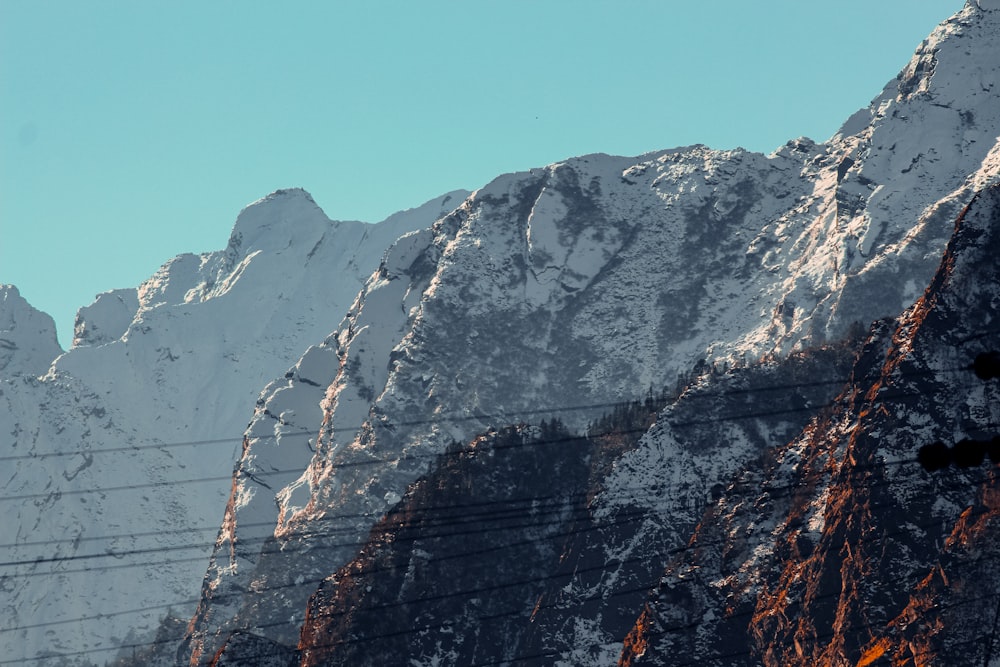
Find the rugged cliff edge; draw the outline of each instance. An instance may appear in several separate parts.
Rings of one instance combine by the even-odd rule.
[[[992,464],[927,472],[916,462],[917,449],[936,440],[989,439],[997,429],[1000,394],[996,380],[982,382],[971,373],[970,361],[985,349],[996,349],[1000,272],[995,255],[1000,233],[1000,188],[994,186],[975,198],[961,216],[937,274],[922,297],[899,318],[876,326],[836,403],[814,419],[798,438],[769,452],[767,467],[748,467],[733,477],[722,497],[709,508],[687,546],[669,566],[629,638],[621,664],[677,664],[676,655],[689,656],[693,664],[986,664],[985,657],[1000,655],[994,619],[1000,593],[997,574],[998,473]]]

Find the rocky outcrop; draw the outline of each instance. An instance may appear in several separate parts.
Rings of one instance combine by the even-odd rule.
[[[922,297],[899,318],[876,326],[840,397],[789,444],[773,448],[765,466],[749,466],[733,478],[723,496],[709,508],[685,549],[673,560],[626,642],[621,664],[676,664],[680,654],[700,664],[838,665],[845,664],[984,664],[1000,652],[992,626],[1000,585],[991,563],[997,556],[998,476],[991,464],[928,473],[916,461],[917,449],[938,439],[988,438],[996,429],[1000,393],[995,381],[977,380],[969,363],[995,339],[1000,273],[994,254],[1000,232],[1000,188],[994,186],[975,198],[961,214],[939,269]]]
[[[0,378],[9,379],[15,376],[36,376],[44,374],[53,359],[63,352],[57,341],[54,321],[50,316],[35,309],[22,296],[14,285],[0,285]]]

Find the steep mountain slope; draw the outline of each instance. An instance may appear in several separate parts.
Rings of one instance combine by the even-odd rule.
[[[537,428],[520,427],[481,436],[460,447],[452,447],[373,530],[358,557],[323,581],[310,599],[300,641],[302,664],[398,664],[405,658],[420,664],[468,664],[565,660],[569,664],[607,664],[616,660],[652,581],[656,581],[671,518],[636,504],[610,513],[600,501],[612,462],[668,426],[687,437],[688,449],[718,453],[718,415],[705,413],[719,403],[747,418],[728,417],[748,434],[791,437],[807,420],[811,410],[761,411],[777,390],[788,400],[803,405],[828,399],[831,387],[815,385],[758,392],[754,387],[774,387],[779,381],[821,372],[846,372],[851,349],[841,346],[732,371],[723,377],[708,369],[686,384],[680,397],[650,395],[641,402],[619,406],[594,424],[586,437],[573,435],[557,422],[544,422]],[[616,489],[619,500],[642,499],[645,493],[684,493],[680,484],[649,488],[639,478],[627,489]],[[667,400],[672,407],[657,414]]]
[[[797,139],[770,155],[692,147],[631,158],[589,155],[526,173],[500,176],[431,228],[400,238],[359,297],[336,334],[308,352],[289,374],[266,390],[249,429],[225,519],[182,659],[205,663],[217,654],[232,632],[251,633],[278,645],[295,646],[316,584],[353,561],[374,526],[454,439],[466,443],[487,429],[557,415],[571,428],[580,428],[610,403],[668,384],[702,358],[748,362],[839,339],[855,324],[895,315],[915,299],[933,275],[956,215],[974,191],[995,183],[1000,172],[1000,108],[994,103],[1000,71],[1000,11],[972,1],[931,35],[897,79],[825,144]],[[606,480],[605,513],[636,501],[616,492],[640,471],[653,471],[662,491],[645,501],[650,511],[669,498],[663,522],[694,526],[709,488],[758,454],[771,435],[792,436],[793,420],[764,421],[732,435],[733,456],[697,454],[681,474],[663,467],[656,446],[641,447]],[[704,442],[661,427],[648,441]],[[323,392],[322,410],[302,411]],[[642,539],[668,540],[657,528]]]
[[[2,505],[4,620],[0,628],[0,655],[18,662],[49,654],[35,664],[104,663],[122,644],[140,641],[167,615],[190,617],[230,484],[230,477],[250,406],[267,380],[282,372],[309,343],[329,334],[387,248],[399,235],[426,226],[458,204],[468,193],[454,192],[376,224],[330,221],[303,190],[283,190],[250,205],[238,217],[226,250],[174,258],[140,287],[104,293],[78,314],[73,348],[61,355],[50,319],[27,307],[12,288],[4,288],[0,309],[3,386],[0,413],[0,453],[4,468]]]
[[[936,440],[987,439],[996,431],[1000,409],[998,382],[977,380],[967,366],[979,351],[995,348],[1000,275],[994,251],[1000,242],[1000,187],[992,186],[962,213],[940,269],[922,297],[898,319],[877,326],[837,403],[794,440],[772,451],[768,467],[744,469],[705,515],[689,545],[668,567],[657,594],[642,614],[629,641],[622,664],[675,664],[679,654],[699,664],[928,664],[977,665],[1000,659],[994,618],[1000,586],[996,571],[1000,512],[997,471],[991,464],[926,473],[915,460],[917,449]]]

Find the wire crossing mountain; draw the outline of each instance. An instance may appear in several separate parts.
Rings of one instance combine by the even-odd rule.
[[[109,292],[80,312],[73,349],[53,361],[19,343],[37,318],[17,300],[6,364],[0,416],[15,442],[0,455],[15,471],[3,480],[10,544],[5,545],[3,649],[20,663],[137,665],[838,664],[951,657],[971,645],[969,665],[989,657],[988,629],[966,621],[994,616],[997,578],[988,574],[993,511],[993,470],[927,477],[915,457],[926,442],[977,437],[997,422],[995,388],[965,369],[996,329],[995,239],[1000,161],[1000,5],[972,0],[925,39],[903,71],[824,143],[798,137],[770,154],[692,146],[628,157],[590,155],[499,178],[473,193],[452,193],[374,226],[330,222],[302,190],[280,191],[243,210],[224,252],[176,257],[138,289]]]
[[[994,319],[1000,278],[995,252],[1000,231],[1000,186],[994,185],[973,199],[962,213],[938,271],[922,297],[896,319],[880,322],[872,331],[840,396],[797,437],[769,452],[766,465],[747,466],[731,477],[723,496],[707,508],[684,551],[671,558],[626,643],[621,665],[672,664],[672,656],[685,655],[703,665],[719,660],[746,665],[756,660],[783,665],[906,663],[964,665],[989,664],[1000,652],[991,622],[1000,603],[1000,580],[997,576],[998,470],[981,468],[930,475],[915,460],[918,447],[948,432],[975,436],[997,431],[998,384],[976,380],[965,366],[982,345],[996,344],[998,333]],[[699,625],[697,633],[682,628]]]

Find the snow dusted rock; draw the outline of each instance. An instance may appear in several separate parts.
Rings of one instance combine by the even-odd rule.
[[[132,288],[115,290],[98,295],[92,304],[79,309],[75,320],[74,331],[73,348],[104,345],[119,339],[124,335],[134,318],[139,306],[137,289]]]
[[[852,372],[851,379],[830,410],[820,413],[797,438],[773,448],[765,459],[729,478],[727,488],[705,512],[685,550],[675,551],[626,643],[621,665],[671,665],[680,654],[697,663],[790,665],[906,663],[964,665],[993,664],[998,648],[986,643],[1000,585],[996,572],[998,504],[997,473],[991,464],[927,473],[915,460],[919,448],[936,440],[987,439],[996,432],[997,384],[976,379],[967,366],[976,353],[994,347],[1000,278],[995,252],[1000,224],[1000,185],[977,195],[961,215],[940,267],[923,296],[899,317],[876,326]]]
[[[36,376],[44,373],[53,359],[62,352],[57,340],[54,322],[50,316],[35,309],[22,297],[14,285],[0,285],[0,378],[10,378],[17,375],[27,375]]]
[[[99,393],[114,393],[118,401],[131,401],[130,410],[147,421],[144,426],[163,440],[226,439],[231,442],[224,455],[230,456],[247,421],[246,405],[252,405],[261,387],[278,375],[312,343],[322,340],[334,329],[370,271],[396,237],[414,228],[425,226],[460,202],[464,193],[452,193],[412,211],[393,216],[378,225],[330,221],[306,192],[295,189],[278,191],[244,209],[238,217],[226,250],[198,255],[181,255],[169,261],[137,290],[135,299],[127,289],[105,294],[79,315],[87,346],[76,347],[55,363],[54,370],[80,377]],[[86,335],[95,327],[105,335],[92,339]]]
[[[886,305],[900,309],[917,297],[921,283],[895,280],[916,270],[928,276],[949,233],[949,223],[972,194],[995,181],[997,173],[997,129],[1000,125],[1000,109],[995,105],[1000,42],[995,35],[1000,22],[995,12],[983,11],[971,2],[963,10],[937,28],[919,47],[907,66],[866,109],[856,113],[830,142],[835,148],[827,157],[837,163],[836,180],[818,180],[816,194],[825,198],[837,229],[826,236],[825,251],[837,274],[845,274],[846,283],[831,307],[834,312],[853,309],[855,301],[871,299],[878,292]],[[893,217],[916,221],[905,225],[905,235],[893,231]]]
[[[741,150],[714,151],[702,146],[662,151],[634,158],[590,155],[492,181],[432,228],[401,238],[369,281],[321,357],[328,384],[313,457],[289,486],[240,506],[254,484],[251,463],[274,446],[274,411],[265,407],[282,385],[259,404],[230,502],[232,511],[216,550],[185,655],[204,662],[238,628],[281,643],[294,645],[315,583],[352,560],[372,526],[453,440],[466,442],[485,429],[558,415],[570,426],[581,427],[610,402],[641,396],[647,388],[667,385],[699,359],[751,361],[838,340],[854,326],[896,314],[918,296],[935,271],[956,215],[975,190],[992,185],[1000,175],[1000,110],[991,91],[1000,90],[1000,16],[971,3],[928,37],[901,75],[825,144],[798,139],[767,156]],[[274,523],[266,538],[255,524],[272,499]],[[252,526],[244,551],[232,547],[241,543],[241,510]],[[337,356],[337,370],[330,378],[329,353]],[[730,470],[700,468],[701,474],[724,474]]]
[[[0,654],[15,661],[51,656],[33,664],[104,664],[121,648],[146,643],[163,618],[189,618],[196,607],[198,591],[241,450],[241,437],[260,389],[311,346],[331,332],[389,246],[400,234],[425,227],[460,203],[468,192],[453,192],[376,224],[330,221],[305,191],[277,191],[240,212],[226,250],[171,259],[138,288],[108,291],[78,314],[73,348],[63,355],[55,342],[51,319],[28,308],[12,288],[4,288],[0,309],[0,356],[4,368],[0,399],[0,434],[0,460],[5,471],[0,524],[6,537],[0,551],[4,612],[0,632]],[[321,394],[332,378],[321,376],[322,390],[278,410],[287,422],[296,411],[311,431],[317,431]],[[292,457],[280,466],[296,465],[295,474],[279,481],[281,486],[295,479],[310,459]],[[320,366],[317,355],[305,355],[311,369]],[[42,378],[11,377],[15,372]]]
[[[451,442],[477,443],[483,430],[559,415],[569,428],[583,426],[613,402],[664,386],[701,359],[752,364],[838,339],[855,324],[896,315],[915,300],[930,280],[958,212],[976,191],[989,190],[1000,175],[999,12],[993,0],[974,0],[926,39],[901,75],[825,144],[798,138],[769,155],[694,146],[630,158],[592,155],[497,179],[474,194],[454,193],[376,225],[330,221],[302,190],[279,191],[242,211],[225,251],[176,257],[137,289],[105,293],[79,316],[73,348],[37,377],[61,350],[0,319],[4,339],[42,341],[36,352],[21,344],[5,361],[0,408],[0,456],[5,464],[3,610],[0,651],[11,660],[106,662],[111,646],[141,645],[164,615],[190,617],[206,560],[212,559],[181,661],[250,661],[264,653],[292,660],[307,610],[329,608],[355,589],[328,578],[376,556],[369,532],[395,504],[408,501]],[[662,517],[629,534],[606,523],[634,511],[692,523],[728,475],[769,440],[795,429],[793,420],[776,417],[722,430],[718,442],[738,444],[725,467],[703,452],[712,432],[675,429],[681,403],[661,413],[656,426],[615,469],[593,468],[584,496],[599,497],[586,521],[603,537],[562,553],[553,541],[536,550],[543,558],[568,553],[584,568],[592,546],[602,558],[651,558],[668,540]],[[545,590],[548,601],[531,618],[552,632],[523,640],[522,647],[575,664],[606,664],[614,659],[617,629],[633,598],[618,594],[641,580],[636,569],[618,567]],[[733,542],[719,557],[746,573],[774,561],[791,574],[804,564],[780,550],[820,545],[804,579],[818,585],[846,564],[836,558],[852,516],[870,508],[849,488],[834,507],[819,494],[796,541]],[[801,639],[802,655],[820,657],[805,640],[830,618],[823,612],[785,623],[772,613],[792,579],[765,583],[776,593],[755,621],[755,641],[770,635],[790,640],[759,649],[777,662],[796,658],[779,650]],[[905,619],[923,613],[933,596],[902,601],[877,592],[879,639],[904,652]],[[775,481],[793,477],[808,448],[802,444],[777,460]],[[722,603],[688,612],[703,640]],[[986,404],[949,385],[958,407],[982,418]],[[911,569],[899,558],[885,574],[931,572],[927,555],[916,554]],[[861,628],[858,598],[838,602],[842,617]],[[863,658],[843,632],[830,656]],[[664,451],[677,453],[688,474],[657,467]],[[937,521],[959,500],[951,495],[939,507],[915,508]],[[934,427],[913,411],[906,433],[928,433]],[[676,654],[677,646],[645,642],[649,657]],[[509,490],[497,474],[489,487],[500,499]],[[824,402],[821,393],[802,392],[803,407]],[[429,646],[428,662],[459,654]],[[388,555],[418,567],[423,553]],[[641,472],[646,485],[641,494],[625,486]],[[740,594],[746,580],[718,580]],[[539,566],[531,577],[566,573]],[[719,525],[743,526],[734,511]],[[845,563],[861,573],[870,559]],[[853,446],[845,429],[836,447]],[[744,486],[761,481],[744,470]],[[447,495],[424,489],[441,504]]]

